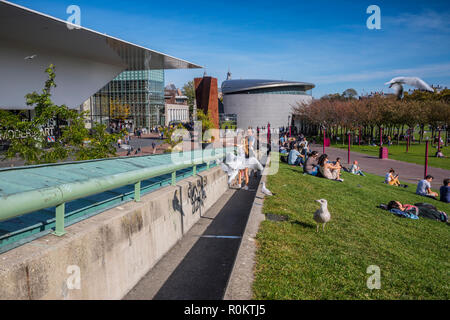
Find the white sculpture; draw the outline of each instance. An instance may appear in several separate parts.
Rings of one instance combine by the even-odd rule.
[[[421,79],[417,77],[396,77],[391,80],[388,82],[384,84],[386,85],[390,85],[389,87],[393,89],[396,96],[400,99],[402,98],[403,94],[403,86],[401,85],[405,84],[414,87],[418,89],[433,92],[435,91],[427,83]]]

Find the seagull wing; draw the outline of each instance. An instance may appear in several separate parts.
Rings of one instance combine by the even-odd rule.
[[[414,87],[418,89],[434,92],[434,91],[426,82],[421,79],[417,77],[395,77],[390,81],[384,84],[387,84],[385,85],[391,84],[391,86],[394,86],[394,84],[405,84]]]
[[[407,77],[405,78],[404,79],[404,83],[406,84],[417,88],[423,90],[434,92],[434,91],[426,82],[421,79],[417,77]]]
[[[387,85],[397,83],[404,83],[403,80],[406,77],[396,77],[394,78],[388,82],[385,83],[385,85]]]

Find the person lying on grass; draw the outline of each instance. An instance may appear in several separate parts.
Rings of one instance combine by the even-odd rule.
[[[433,176],[429,175],[427,175],[424,180],[419,181],[418,186],[417,184],[416,194],[423,196],[429,197],[434,199],[437,200],[438,195],[437,193],[432,191],[431,188],[431,183],[433,179]]]
[[[355,160],[352,165],[350,169],[350,172],[353,174],[358,175],[365,176],[365,175],[362,171],[358,164],[358,161]]]
[[[399,180],[399,175],[394,173],[396,172],[395,171],[392,167],[386,175],[385,174],[385,179],[384,183],[395,186],[408,187],[407,185],[402,185]]]
[[[445,179],[443,182],[443,186],[441,186],[440,191],[440,201],[447,203],[450,203],[450,179]]]
[[[387,209],[392,212],[396,214],[402,215],[402,213],[406,213],[405,217],[413,218],[414,219],[418,219],[415,217],[421,217],[430,219],[442,222],[447,222],[448,218],[446,212],[440,211],[434,206],[428,203],[417,203],[414,205],[407,204],[403,204],[398,201],[390,201],[388,204]]]
[[[413,205],[407,204],[402,204],[401,202],[393,200],[388,203],[388,210],[397,209],[403,211],[407,211],[411,210],[415,215],[418,215],[418,210],[415,210],[418,208]]]
[[[341,167],[339,164],[335,165],[329,162],[327,154],[322,154],[319,158],[318,162],[319,166],[319,170],[323,177],[327,178],[328,179],[343,182],[344,180],[340,178],[340,171]]]

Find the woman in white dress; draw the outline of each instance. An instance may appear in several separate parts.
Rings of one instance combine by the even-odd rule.
[[[249,157],[249,151],[248,147],[247,138],[243,138],[240,145],[237,145],[237,155],[231,152],[227,153],[225,163],[221,164],[223,170],[229,175],[228,183],[230,187],[237,176],[238,176],[238,187],[241,188],[242,178],[244,175],[246,184],[243,190],[248,190],[249,175],[248,174],[249,169],[257,170],[261,172],[263,171],[263,167],[259,161],[254,157]]]

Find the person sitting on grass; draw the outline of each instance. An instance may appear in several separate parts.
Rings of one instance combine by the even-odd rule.
[[[450,203],[450,179],[445,179],[443,182],[443,186],[440,187],[440,201],[447,203]]]
[[[355,160],[352,165],[350,169],[350,172],[353,174],[358,175],[365,176],[365,175],[362,171],[358,164],[358,161]]]
[[[439,158],[445,158],[445,157],[440,149],[439,151],[437,151],[435,156]]]
[[[417,184],[416,194],[423,196],[429,197],[434,199],[437,200],[436,197],[438,197],[438,195],[437,193],[432,191],[431,188],[431,183],[433,179],[433,176],[429,175],[427,175],[424,180],[419,181],[418,186]]]
[[[288,154],[287,148],[288,147],[283,144],[280,144],[279,151],[281,154]]]
[[[298,141],[300,141],[299,144],[300,146],[307,151],[308,151],[309,147],[308,142],[304,136],[303,138]]]
[[[344,167],[341,164],[341,158],[339,157],[337,157],[335,161],[327,161],[330,163],[336,166],[339,166],[341,170]]]
[[[394,173],[396,172],[395,171],[392,167],[387,174],[386,174],[384,183],[395,186],[408,187],[407,185],[402,185],[399,180],[399,175]]]
[[[290,150],[288,158],[288,164],[291,165],[302,165],[303,163],[304,156],[298,151],[298,147],[296,146],[294,146],[294,148]]]
[[[318,170],[318,166],[315,164],[317,160],[318,156],[318,152],[313,150],[307,159],[304,166],[304,172],[310,175],[317,176]]]
[[[328,159],[328,155],[326,154],[322,154],[319,158],[318,162],[319,166],[319,170],[323,177],[327,178],[328,179],[343,182],[344,180],[340,178],[340,171],[341,167],[339,164],[335,165],[329,162]]]

